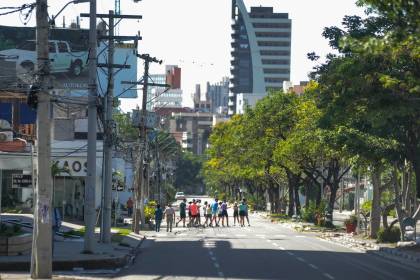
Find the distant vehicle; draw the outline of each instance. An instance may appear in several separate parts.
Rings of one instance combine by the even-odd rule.
[[[185,194],[183,193],[185,192],[177,192],[175,196],[176,201],[177,200],[181,200],[186,198]]]
[[[49,53],[51,73],[63,73],[68,72],[74,76],[80,76],[86,64],[88,53],[87,51],[72,51],[70,45],[67,41],[49,40]],[[7,61],[15,61],[17,74],[25,74],[33,72],[37,63],[36,43],[35,40],[28,40],[23,43],[14,49],[9,49],[0,51],[0,56]]]

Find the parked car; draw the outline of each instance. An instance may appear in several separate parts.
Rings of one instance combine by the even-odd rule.
[[[67,41],[49,40],[49,53],[51,73],[63,73],[68,72],[74,76],[80,76],[86,64],[88,53],[87,51],[72,51],[70,45]],[[37,63],[37,59],[36,44],[35,40],[28,40],[23,43],[14,49],[9,49],[0,51],[0,56],[7,61],[16,61],[16,70],[17,74],[25,74],[33,72]]]
[[[177,192],[175,196],[175,199],[178,200],[182,200],[186,198],[185,194],[183,193],[185,192]]]

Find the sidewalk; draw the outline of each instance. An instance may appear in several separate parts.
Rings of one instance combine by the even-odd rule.
[[[73,270],[96,269],[116,269],[124,266],[132,260],[135,255],[137,250],[144,238],[142,235],[130,234],[123,237],[119,244],[115,243],[107,244],[99,243],[95,243],[94,248],[94,254],[83,254],[84,242],[84,238],[65,238],[56,235],[54,243],[53,270]],[[26,255],[16,256],[0,256],[0,271],[24,271],[28,272],[30,268],[31,253]],[[19,219],[23,222],[32,223],[32,219],[31,215],[12,215],[2,214],[2,219],[13,218]],[[66,231],[79,229],[84,226],[64,222],[62,230]],[[32,229],[25,229],[30,232]],[[99,238],[98,233],[95,238]]]
[[[376,240],[368,239],[361,235],[348,234],[344,232],[344,229],[340,231],[334,232],[327,230],[324,231],[319,228],[313,226],[313,224],[304,222],[282,221],[279,225],[296,231],[305,232],[314,232],[319,233],[317,237],[329,242],[335,243],[348,248],[363,252],[377,255],[389,259],[400,262],[400,263],[418,268],[420,268],[420,254],[419,235],[417,238],[417,246],[401,247],[397,247],[397,244],[381,243],[377,243]],[[259,215],[265,218],[269,218],[268,213],[264,212],[259,212]]]

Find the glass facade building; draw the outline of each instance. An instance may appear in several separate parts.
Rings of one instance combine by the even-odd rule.
[[[251,7],[250,12],[247,10],[243,0],[232,0],[232,49],[231,72],[229,100],[229,114],[234,114],[236,110],[236,95],[240,93],[247,93],[264,94],[271,90],[281,90],[283,82],[290,80],[291,35],[291,21],[287,13],[275,13],[272,7]]]

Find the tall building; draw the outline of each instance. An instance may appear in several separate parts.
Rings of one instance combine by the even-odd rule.
[[[148,102],[146,106],[148,110],[156,110],[156,108],[162,108],[166,107],[173,108],[182,108],[183,93],[181,89],[181,68],[175,65],[166,66],[165,74],[152,74],[149,79],[149,83],[167,84],[172,85],[168,91],[165,87],[148,86]]]
[[[225,111],[228,105],[229,83],[229,79],[228,77],[224,77],[222,81],[215,84],[213,84],[207,83],[207,95],[210,101],[211,107],[210,112],[215,113],[219,113]]]
[[[203,101],[201,94],[201,85],[199,84],[196,85],[196,90],[193,96],[194,106],[194,110],[197,112],[204,112],[209,113],[211,108],[211,102],[207,94],[207,92],[205,98]]]
[[[166,68],[166,83],[170,85],[171,85],[171,89],[180,89],[181,87],[181,68],[175,65],[167,65]]]
[[[252,7],[249,13],[243,1],[244,0],[232,0],[232,16],[233,22],[232,27],[233,31],[231,71],[232,77],[229,98],[229,113],[234,114],[236,110],[236,95],[240,93],[249,93],[264,94],[271,90],[278,90],[282,89],[283,81],[290,80],[291,35],[291,20],[286,13],[275,13],[272,7]]]

